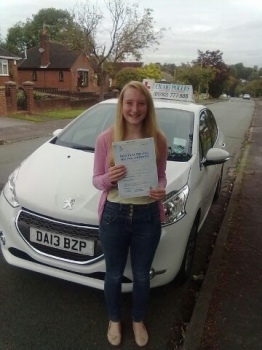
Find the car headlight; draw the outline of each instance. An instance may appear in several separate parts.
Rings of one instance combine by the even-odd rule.
[[[16,195],[15,186],[18,175],[20,169],[20,165],[18,168],[16,168],[14,172],[9,176],[8,181],[5,186],[3,190],[3,193],[6,199],[12,207],[16,207],[20,206]]]
[[[168,194],[163,201],[166,219],[166,220],[163,225],[166,225],[174,223],[178,221],[185,216],[186,212],[185,207],[189,192],[189,188],[187,184],[179,191],[173,191]]]

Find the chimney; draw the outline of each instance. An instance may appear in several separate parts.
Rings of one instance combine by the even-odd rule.
[[[42,32],[41,39],[41,44],[39,50],[41,57],[41,68],[47,68],[50,63],[49,56],[49,38],[47,34],[45,27]]]

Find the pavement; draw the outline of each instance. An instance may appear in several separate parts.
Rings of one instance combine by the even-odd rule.
[[[206,275],[197,299],[190,322],[185,332],[185,337],[182,350],[262,350],[262,344],[262,101],[256,101],[256,108],[247,139],[244,145],[229,204],[220,229]],[[35,123],[16,120],[0,116],[0,144],[14,142],[19,140],[51,135],[55,129],[62,128],[70,122],[70,120],[54,120],[43,123]]]
[[[185,338],[182,349],[189,350],[262,350],[262,344],[262,101],[256,101],[256,108],[246,142],[243,147],[242,154],[238,167],[233,189],[228,207],[222,223],[208,269],[192,314],[190,322],[185,333]]]
[[[28,139],[47,136],[51,136],[53,132],[57,129],[63,128],[73,119],[65,119],[61,120],[49,119],[43,122],[34,122],[16,119],[0,116],[0,144],[6,144],[23,140]]]

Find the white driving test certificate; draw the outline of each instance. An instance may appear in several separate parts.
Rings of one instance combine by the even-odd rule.
[[[146,138],[140,139],[126,141],[114,142],[113,145],[115,165],[122,164],[126,166],[127,172],[126,176],[122,179],[118,181],[119,196],[122,198],[148,196],[151,188],[158,188],[158,176],[157,171],[154,138]]]

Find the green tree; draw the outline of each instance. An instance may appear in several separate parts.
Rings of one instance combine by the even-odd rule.
[[[154,79],[157,81],[161,79],[162,75],[161,71],[158,65],[153,63],[151,63],[142,67],[137,68],[137,69],[140,74],[142,79],[146,79],[146,78],[150,79]]]
[[[253,70],[251,67],[244,67],[239,73],[239,78],[247,80],[249,80],[250,75],[252,74]]]
[[[182,64],[180,68],[179,66],[176,70],[176,82],[179,83],[188,84],[193,86],[193,90],[199,95],[199,93],[203,91],[207,93],[208,93],[208,89],[209,81],[213,80],[216,73],[215,69],[211,67],[203,68],[203,67],[196,64],[192,65],[188,63],[189,64]]]
[[[24,35],[22,27],[22,22],[19,22],[12,27],[8,29],[8,32],[6,42],[6,48],[8,51],[18,55],[22,53],[23,52],[25,48],[25,44]]]
[[[224,85],[224,92],[228,95],[234,97],[235,95],[235,90],[239,83],[239,80],[232,75],[230,75],[230,76],[227,80]]]
[[[243,64],[243,63],[240,62],[240,63],[235,64],[230,67],[234,67],[234,68],[236,72],[236,73],[235,77],[241,79],[245,79],[243,75],[242,77],[242,72],[245,68]]]
[[[141,59],[142,52],[148,48],[151,48],[159,43],[159,39],[163,36],[164,28],[156,29],[152,16],[153,10],[146,8],[141,15],[138,5],[135,3],[131,5],[125,0],[105,0],[103,10],[98,7],[97,3],[93,4],[90,0],[83,3],[77,3],[73,11],[74,20],[78,24],[85,36],[84,45],[85,43],[85,50],[92,68],[96,71],[100,82],[100,100],[103,100],[104,89],[107,73],[106,68],[110,67],[110,63],[124,61],[129,58],[137,60]]]
[[[116,74],[116,86],[121,90],[125,84],[126,84],[131,81],[135,80],[136,81],[141,81],[141,76],[137,68],[130,67],[126,67],[122,69]]]
[[[24,51],[25,48],[29,49],[37,45],[40,40],[40,35],[43,29],[47,29],[50,40],[58,41],[72,48],[79,47],[81,42],[83,43],[83,39],[82,32],[78,26],[74,23],[73,18],[67,10],[61,10],[53,8],[48,8],[42,9],[36,14],[32,15],[32,19],[27,18],[26,22],[18,22],[13,27],[9,28],[6,40],[7,49],[11,52],[18,54]]]
[[[200,73],[201,69],[199,66],[195,65],[193,66],[188,63],[187,64],[183,64],[179,67],[177,68],[176,73],[176,82],[179,83],[191,85],[193,86],[193,90],[195,91],[197,90],[200,83]]]
[[[259,69],[258,66],[254,66],[253,68],[244,66],[243,63],[238,63],[230,66],[230,72],[231,74],[229,79],[225,86],[225,91],[231,96],[238,96],[244,93],[249,93],[253,96],[260,96],[261,92],[261,82],[262,68]],[[255,81],[259,81],[258,83],[252,83]]]
[[[39,34],[42,31],[43,27],[47,28],[50,39],[57,41],[74,49],[76,48],[81,49],[85,48],[83,43],[84,37],[82,32],[78,25],[74,22],[74,18],[70,11],[52,8],[47,8],[45,9],[41,9],[37,14],[33,16],[33,19],[30,24],[30,30],[37,34],[35,38],[35,42],[38,43],[39,39]],[[35,46],[35,44],[31,46]]]
[[[4,40],[0,40],[0,47],[4,49],[8,50],[6,46],[6,42]]]
[[[246,67],[242,64],[244,63],[238,63],[233,65],[229,68],[235,67],[233,68],[236,70],[237,74],[236,73],[236,78],[240,79],[249,80],[250,75],[253,73],[254,69],[255,68],[247,67]]]
[[[164,71],[168,73],[174,77],[176,69],[176,65],[173,63],[163,63],[165,64],[161,65],[160,66],[161,71]]]
[[[209,92],[212,97],[217,98],[222,94],[224,89],[224,85],[229,77],[230,75],[230,70],[228,66],[224,62],[222,58],[223,53],[219,51],[221,50],[211,51],[207,50],[205,53],[199,50],[198,51],[198,57],[196,61],[193,61],[193,63],[198,65],[203,68],[207,68],[209,67],[215,69],[215,75],[213,79],[208,82],[209,87]]]
[[[243,86],[240,84],[238,84],[235,89],[234,94],[235,97],[239,97],[242,93],[243,95]]]
[[[262,81],[260,80],[255,80],[248,82],[243,89],[243,93],[248,93],[253,97],[257,97],[262,96]]]
[[[230,71],[230,75],[237,79],[238,77],[238,72],[235,66],[236,65],[232,65],[230,66],[229,67]]]
[[[249,75],[248,80],[249,81],[258,80],[260,78],[259,75],[258,71],[251,71],[253,72]]]

